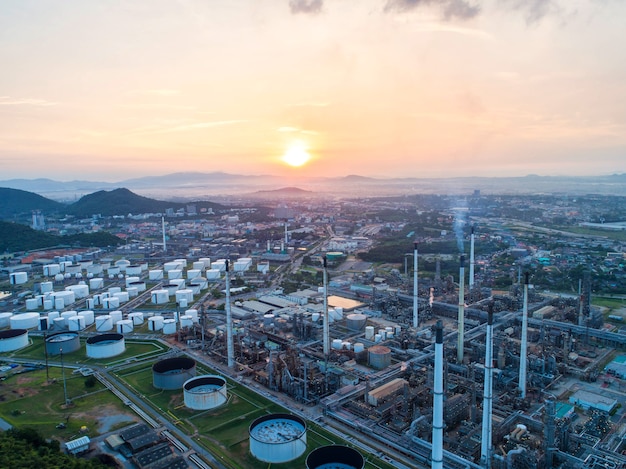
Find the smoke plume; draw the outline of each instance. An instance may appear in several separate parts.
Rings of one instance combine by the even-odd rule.
[[[289,3],[290,10],[292,14],[319,14],[322,10],[323,4],[323,0],[290,0]]]

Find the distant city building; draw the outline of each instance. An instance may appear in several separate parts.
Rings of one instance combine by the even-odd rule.
[[[45,230],[45,219],[43,214],[38,210],[32,212],[32,228],[35,230]]]

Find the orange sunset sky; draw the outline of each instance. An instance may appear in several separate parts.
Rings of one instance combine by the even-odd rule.
[[[595,175],[626,171],[626,2],[619,0],[28,0],[5,0],[0,5],[0,154],[2,179],[47,177],[60,180],[81,179],[117,181],[132,177],[191,171],[248,174],[403,177],[566,175]]]

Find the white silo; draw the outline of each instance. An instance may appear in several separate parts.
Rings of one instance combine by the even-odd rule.
[[[116,323],[116,329],[119,334],[123,334],[130,333],[133,331],[133,321],[131,320],[127,319],[125,320],[121,320],[117,322]]]
[[[114,295],[114,294],[122,291],[120,286],[113,286],[108,288],[108,292],[110,295],[110,296]]]
[[[71,291],[74,293],[75,297],[76,298],[80,299],[85,298],[90,295],[89,294],[89,288],[87,285],[83,284],[79,284],[77,285],[73,285],[65,287],[66,292],[67,291]]]
[[[249,432],[250,438],[249,447],[252,455],[263,462],[279,464],[288,462],[298,458],[305,452],[307,444],[306,427],[305,421],[299,417],[288,414],[270,414],[257,418],[250,426]]]
[[[10,329],[28,329],[37,328],[39,325],[39,320],[40,316],[39,313],[23,313],[14,315],[9,318],[10,324]]]
[[[148,327],[150,331],[158,331],[163,329],[164,318],[161,316],[153,316],[148,318]]]
[[[192,280],[201,276],[201,271],[197,269],[192,269],[187,271],[187,278],[188,280]]]
[[[123,334],[109,333],[107,334],[102,334],[88,338],[86,342],[86,350],[88,358],[107,358],[119,355],[125,351],[125,344]]]
[[[183,384],[184,398],[185,406],[190,409],[197,410],[207,410],[212,409],[224,404],[227,400],[227,382],[223,377],[215,375],[203,375],[189,379]]]
[[[12,329],[8,330],[0,331],[0,353],[14,351],[20,349],[29,345],[28,335],[28,331],[24,329]]]
[[[136,298],[139,294],[138,289],[135,287],[128,287],[126,291],[127,291],[129,298]]]
[[[163,266],[163,271],[167,273],[172,270],[177,270],[179,266],[180,265],[176,262],[166,262]]]
[[[179,288],[178,284],[170,283],[162,285],[162,289],[167,291],[169,296],[174,295]]]
[[[95,327],[97,332],[104,332],[109,331],[113,329],[113,323],[111,317],[108,315],[103,315],[101,316],[97,316],[95,319]]]
[[[174,262],[176,262],[178,266],[177,268],[181,270],[183,270],[187,268],[187,263],[188,265],[187,259],[181,258],[177,259],[175,259]]]
[[[60,317],[60,312],[58,311],[52,311],[48,313],[48,318],[49,316],[50,321],[52,321],[55,319]]]
[[[168,279],[181,279],[183,276],[183,271],[178,269],[172,269],[167,272],[168,274]]]
[[[54,276],[60,273],[61,272],[59,264],[48,264],[43,266],[43,275],[49,277]]]
[[[121,271],[125,271],[127,268],[127,267],[131,265],[131,262],[128,260],[124,259],[120,259],[115,262],[115,266],[119,268]]]
[[[204,266],[204,269],[209,269],[211,266],[211,259],[207,257],[202,257],[204,258],[200,258],[199,261],[203,262]]]
[[[226,260],[217,260],[211,264],[211,269],[209,270],[217,270],[220,272],[224,272],[226,268]],[[207,276],[208,278],[208,273]]]
[[[197,270],[201,272],[205,270],[206,267],[204,262],[202,261],[194,261],[192,265],[192,270]]]
[[[54,301],[51,299],[44,299],[43,304],[43,309],[47,311],[52,309],[53,307],[54,309]]]
[[[120,303],[120,301],[118,297],[108,297],[106,298],[102,298],[102,305],[103,309],[114,309],[119,307]]]
[[[28,279],[28,275],[27,272],[15,272],[9,274],[10,280],[10,284],[13,285],[19,285],[27,283]]]
[[[149,280],[154,281],[159,281],[163,279],[163,270],[150,270],[148,276]]]
[[[354,352],[356,353],[360,353],[365,351],[364,344],[359,342],[358,342],[354,344]]]
[[[340,339],[333,339],[332,344],[332,349],[337,350],[341,350],[342,346],[342,340]]]
[[[107,273],[110,279],[111,277],[112,276],[117,276],[121,271],[119,267],[111,267],[107,268]]]
[[[365,329],[365,337],[367,340],[371,340],[374,338],[375,328],[372,326],[366,326]]]
[[[67,320],[68,330],[71,331],[78,331],[83,330],[86,326],[85,319],[83,316],[75,315],[77,316],[68,317]]]
[[[164,334],[172,334],[176,333],[176,320],[172,319],[164,319],[163,322],[163,327],[162,329]]]
[[[146,285],[144,281],[138,280],[140,281],[132,282],[130,283],[127,289],[128,290],[132,287],[136,288],[138,292],[142,292],[146,290]]]
[[[128,314],[128,319],[132,321],[134,326],[138,326],[144,323],[144,316],[142,312],[133,312]]]

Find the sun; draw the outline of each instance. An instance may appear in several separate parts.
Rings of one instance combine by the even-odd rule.
[[[300,141],[298,141],[291,144],[288,148],[285,153],[282,157],[282,161],[288,165],[294,167],[300,167],[307,163],[311,158],[311,156],[308,152],[304,143]]]

